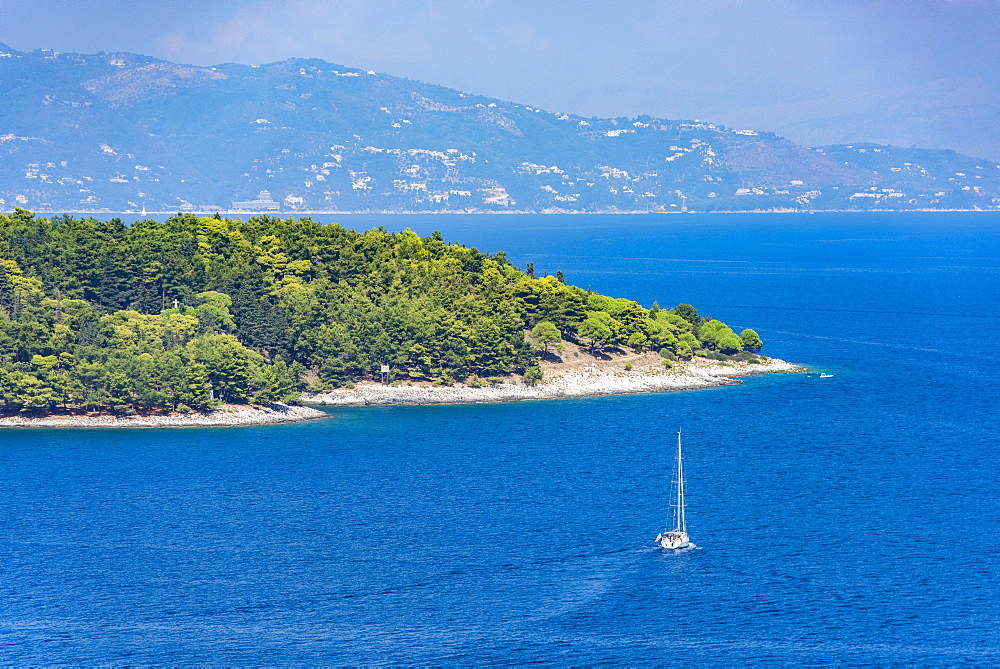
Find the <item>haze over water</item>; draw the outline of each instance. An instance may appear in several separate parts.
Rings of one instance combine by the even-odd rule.
[[[260,428],[147,430],[25,430],[0,432],[0,660],[13,664],[502,664],[909,663],[990,665],[1000,662],[1000,570],[994,555],[1000,520],[995,339],[1000,319],[1000,217],[995,214],[924,214],[660,216],[331,216],[349,227],[407,228],[496,252],[599,292],[668,307],[687,301],[738,330],[752,326],[766,342],[763,352],[835,375],[750,377],[743,386],[685,392],[487,405],[333,408],[329,420]],[[689,530],[701,550],[672,554],[651,545],[668,515],[674,432],[684,428]]]

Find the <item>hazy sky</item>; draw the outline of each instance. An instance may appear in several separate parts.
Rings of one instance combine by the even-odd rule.
[[[711,118],[712,113],[855,91],[911,86],[939,79],[974,77],[1000,86],[1000,0],[877,1],[867,0],[686,0],[647,2],[574,0],[443,1],[196,0],[0,0],[0,40],[21,51],[42,48],[76,52],[131,51],[179,62],[207,65],[225,62],[264,63],[292,57],[316,57],[344,65],[365,68],[560,111],[605,116],[633,116],[642,113],[675,118]]]

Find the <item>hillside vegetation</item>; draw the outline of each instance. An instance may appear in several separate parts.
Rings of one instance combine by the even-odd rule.
[[[257,66],[229,64],[200,68],[127,53],[73,54],[47,51],[21,52],[0,44],[0,144],[0,207],[7,212],[16,206],[47,212],[289,212],[599,212],[750,211],[760,210],[995,209],[1000,205],[1000,167],[995,162],[944,151],[859,144],[805,147],[771,133],[688,120],[583,117],[565,109],[550,111],[315,59],[294,59]]]
[[[703,320],[690,304],[668,311],[594,293],[563,283],[561,275],[536,277],[513,266],[502,252],[492,255],[443,240],[438,232],[423,238],[408,230],[392,234],[380,228],[359,232],[302,219],[263,216],[242,220],[179,214],[162,222],[143,220],[129,227],[120,222],[59,216],[47,219],[22,209],[0,217],[0,407],[9,411],[203,409],[225,402],[292,400],[309,383],[318,390],[379,376],[381,365],[390,365],[392,379],[478,383],[510,375],[522,375],[529,383],[541,377],[537,359],[564,340],[580,342],[596,351],[613,347],[659,350],[666,360],[689,356],[698,349],[707,355],[733,355],[762,346],[752,329],[738,336],[720,321]]]

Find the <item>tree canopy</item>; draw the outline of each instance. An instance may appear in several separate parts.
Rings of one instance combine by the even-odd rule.
[[[318,387],[331,387],[371,377],[388,364],[394,378],[447,382],[524,373],[537,381],[539,351],[566,338],[600,348],[628,346],[685,357],[702,348],[727,353],[763,345],[751,329],[737,336],[722,322],[702,318],[691,305],[681,304],[675,310],[647,309],[631,300],[603,296],[565,283],[564,276],[535,278],[533,266],[519,271],[502,252],[492,255],[444,240],[438,232],[422,238],[410,230],[392,234],[381,228],[360,232],[303,219],[256,216],[243,220],[178,214],[163,221],[143,220],[126,227],[121,221],[63,216],[44,218],[21,209],[0,217],[0,400],[5,411],[203,409],[224,402],[293,400],[308,380]]]

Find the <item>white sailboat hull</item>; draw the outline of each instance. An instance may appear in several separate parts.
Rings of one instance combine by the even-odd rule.
[[[688,548],[695,547],[686,534],[680,534],[666,533],[658,535],[656,542],[662,547],[666,549],[678,550]]]

